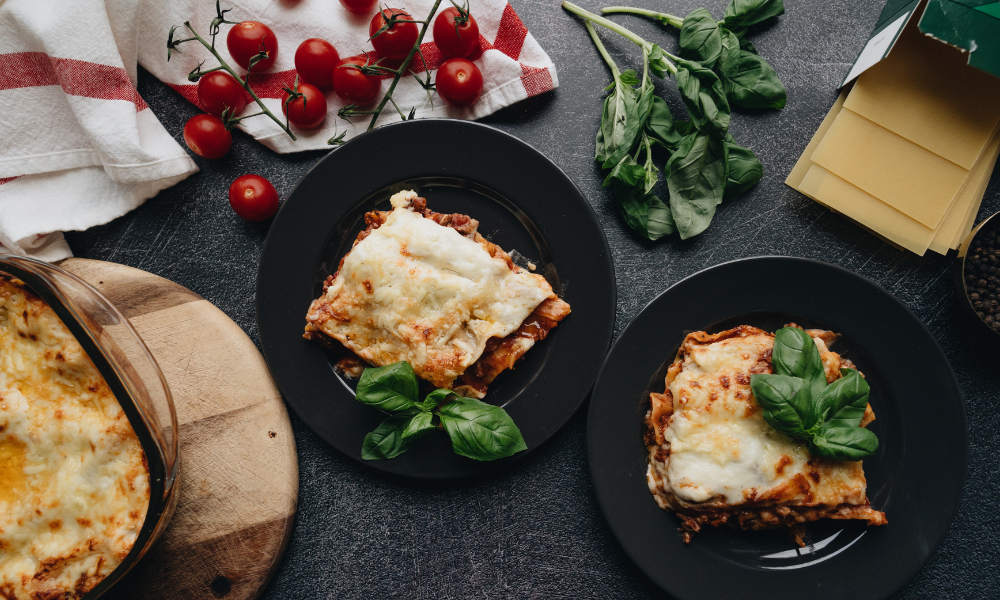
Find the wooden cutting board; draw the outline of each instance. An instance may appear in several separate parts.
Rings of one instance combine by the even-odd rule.
[[[191,600],[213,599],[248,600],[257,598],[275,571],[289,539],[297,503],[298,471],[296,449],[287,412],[262,356],[244,332],[218,308],[185,287],[144,271],[108,262],[71,258],[59,265],[95,286],[129,319],[154,355],[171,389],[179,423],[180,461],[180,494],[176,511],[164,535],[129,575],[102,599]]]

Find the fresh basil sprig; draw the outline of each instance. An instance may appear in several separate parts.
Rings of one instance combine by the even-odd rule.
[[[720,26],[703,8],[682,32],[683,44],[696,48],[697,60],[675,56],[617,24],[565,1],[563,7],[587,20],[585,26],[613,75],[596,140],[595,158],[602,168],[610,169],[603,186],[612,188],[623,218],[632,229],[647,240],[657,240],[676,231],[684,239],[697,235],[709,226],[720,203],[741,194],[758,182],[764,171],[753,152],[738,145],[728,132],[731,112],[726,85],[734,85],[723,78],[712,67],[718,60],[730,60],[723,43]],[[642,77],[632,70],[620,71],[594,30],[594,22],[616,32],[638,45],[643,53]],[[675,121],[665,100],[656,96],[650,74],[663,78],[674,77],[690,120]],[[664,148],[670,155],[664,167],[669,197],[667,203],[653,192],[661,174],[653,158],[653,146]],[[671,17],[670,25],[681,26],[679,18]]]
[[[510,456],[527,448],[519,429],[503,409],[471,398],[464,398],[447,389],[437,389],[427,394],[423,401],[419,400],[417,377],[409,363],[404,361],[382,367],[365,369],[358,384],[356,397],[358,401],[392,414],[364,438],[361,457],[366,460],[392,459],[403,453],[430,430],[441,428],[448,433],[455,453],[480,461],[488,461]]]
[[[809,450],[813,455],[838,460],[859,460],[870,456],[877,450],[879,443],[875,434],[860,425],[867,408],[870,388],[857,370],[841,368],[841,378],[827,385],[825,372],[819,352],[810,335],[802,329],[786,327],[776,332],[772,357],[774,374],[752,374],[751,389],[758,403],[762,408],[765,421],[779,431],[808,443]]]
[[[705,7],[696,9],[683,18],[665,13],[629,7],[611,7],[603,9],[602,13],[629,13],[649,17],[680,30],[679,43],[681,57],[697,62],[717,73],[730,104],[746,108],[783,108],[787,99],[786,89],[769,63],[759,55],[756,49],[746,37],[748,27],[785,13],[782,0],[732,0],[727,7],[723,21],[716,21]]]

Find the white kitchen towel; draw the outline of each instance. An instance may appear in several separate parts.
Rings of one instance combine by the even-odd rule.
[[[216,66],[211,53],[197,42],[186,42],[168,63],[166,45],[169,27],[189,21],[204,37],[217,11],[213,0],[0,0],[0,100],[5,108],[0,127],[0,250],[55,260],[71,255],[60,231],[85,229],[115,219],[198,169],[187,153],[166,131],[135,89],[138,63],[197,105],[197,85],[188,81],[187,73],[203,60],[205,69]],[[480,47],[471,57],[484,74],[484,92],[473,106],[458,110],[429,95],[409,74],[398,85],[393,98],[404,111],[416,110],[416,117],[480,118],[520,100],[554,89],[558,83],[554,66],[506,0],[471,0],[471,11],[480,28]],[[332,42],[342,57],[365,54],[378,61],[367,32],[372,15],[351,15],[335,0],[232,0],[226,18],[233,21],[258,20],[271,27],[279,41],[278,59],[268,72],[250,75],[250,85],[274,114],[281,115],[282,88],[294,84],[294,51],[303,40],[316,36]],[[243,121],[241,128],[272,149],[281,153],[328,147],[327,140],[344,132],[346,140],[368,129],[369,118],[340,119],[335,115],[344,102],[328,91],[329,115],[320,129],[296,132],[296,142],[264,115]],[[444,60],[428,30],[421,47],[428,69],[434,71]],[[422,20],[432,8],[433,0],[397,0],[396,5]],[[241,74],[225,47],[229,25],[223,25],[215,49]],[[378,125],[401,119],[394,110],[385,110]],[[424,62],[415,59],[412,70],[424,74]],[[250,103],[244,115],[258,110]],[[437,12],[452,4],[443,0]]]
[[[470,57],[484,74],[483,96],[469,108],[458,109],[447,106],[435,95],[429,96],[412,75],[403,77],[392,95],[405,114],[416,108],[416,118],[431,117],[478,119],[521,100],[552,90],[558,85],[555,66],[506,0],[470,0],[470,12],[480,28],[480,48]],[[292,87],[295,79],[294,55],[299,43],[310,38],[322,38],[333,44],[341,58],[366,54],[374,61],[380,58],[369,40],[368,26],[377,9],[365,16],[348,13],[337,0],[221,0],[222,9],[233,9],[224,16],[231,21],[259,20],[273,30],[279,46],[275,63],[266,73],[251,73],[249,83],[271,112],[281,118],[282,87]],[[210,24],[217,13],[214,0],[174,0],[169,2],[146,0],[140,23],[140,39],[161,42],[141,44],[138,61],[146,69],[197,105],[197,84],[189,82],[186,75],[204,60],[203,70],[219,66],[212,54],[197,41],[183,43],[167,62],[166,38],[171,25],[179,25],[175,38],[191,37],[183,24],[186,20],[206,40]],[[266,115],[246,120],[240,126],[260,142],[281,153],[329,147],[326,140],[345,132],[345,140],[368,129],[370,117],[359,116],[346,120],[335,115],[346,103],[331,91],[327,91],[328,115],[322,126],[314,130],[293,130],[298,139],[294,141]],[[426,19],[434,0],[392,0],[379,5],[404,9],[416,20]],[[420,46],[429,70],[435,71],[446,59],[434,45],[431,25]],[[245,74],[227,52],[226,38],[230,25],[223,25],[214,46],[226,62],[241,75]],[[389,104],[377,122],[378,126],[402,119]],[[410,66],[424,77],[424,65],[417,55]],[[435,15],[452,5],[450,0],[442,0]],[[255,103],[249,103],[243,114],[259,112]],[[384,74],[382,92],[387,89],[393,77]]]
[[[158,121],[135,90],[141,6],[128,0],[5,0],[0,3],[0,102],[5,107],[0,122],[0,239],[5,251],[55,260],[71,255],[60,233],[45,237],[52,232],[87,229],[125,214],[162,189],[197,171],[195,163]]]

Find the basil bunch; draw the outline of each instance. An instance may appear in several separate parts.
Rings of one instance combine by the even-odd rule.
[[[435,389],[420,402],[417,377],[410,364],[404,361],[382,367],[365,369],[359,382],[356,397],[358,401],[392,414],[364,438],[361,457],[365,460],[391,459],[403,453],[430,430],[442,428],[448,433],[455,453],[480,461],[488,461],[510,456],[527,448],[519,429],[503,409],[471,398],[464,398],[447,389]]]
[[[757,183],[763,175],[762,165],[752,151],[739,145],[729,133],[731,103],[746,106],[782,108],[786,91],[768,64],[756,54],[752,45],[740,41],[747,28],[781,7],[781,0],[734,0],[727,9],[727,20],[740,36],[716,22],[704,8],[683,19],[646,10],[614,7],[604,12],[631,12],[655,17],[681,28],[682,57],[674,56],[619,25],[565,1],[562,7],[586,19],[586,28],[612,72],[613,80],[609,87],[596,140],[595,158],[608,173],[603,186],[612,187],[625,222],[645,239],[656,240],[677,231],[683,240],[703,232],[711,223],[718,205],[739,195]],[[620,71],[595,33],[592,23],[597,23],[620,34],[643,48],[643,71],[641,80],[635,70]],[[690,120],[675,121],[665,100],[655,95],[649,73],[662,78],[674,76]],[[652,193],[660,173],[653,161],[653,146],[659,146],[671,154],[665,165],[669,205]]]
[[[810,453],[816,456],[839,460],[860,460],[873,454],[879,445],[877,437],[870,431],[860,425],[868,404],[869,386],[857,370],[842,368],[841,378],[828,385],[825,372],[818,349],[808,333],[798,328],[786,327],[776,332],[772,358],[774,374],[752,374],[751,389],[758,403],[763,409],[763,418],[775,429],[795,438],[807,441]]]

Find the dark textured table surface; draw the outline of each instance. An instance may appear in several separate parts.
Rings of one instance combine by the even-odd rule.
[[[789,89],[785,110],[733,115],[732,130],[741,143],[755,150],[764,165],[764,180],[743,197],[722,206],[709,231],[691,240],[644,244],[625,230],[591,156],[608,73],[581,24],[560,10],[557,2],[514,2],[515,9],[558,67],[558,90],[507,109],[484,121],[522,139],[553,159],[578,185],[601,218],[613,254],[619,290],[616,335],[647,302],[675,282],[706,267],[740,257],[775,254],[808,257],[839,264],[883,285],[916,312],[943,347],[956,372],[968,411],[971,447],[969,473],[960,511],[940,549],[896,598],[1000,598],[1000,526],[994,513],[1000,489],[1000,346],[979,337],[961,312],[952,284],[952,260],[931,253],[921,258],[890,246],[782,184],[784,179],[836,97],[836,89],[868,37],[882,7],[877,0],[786,0],[787,14],[751,37]],[[299,512],[288,551],[264,598],[658,598],[660,593],[618,548],[596,505],[586,467],[586,404],[558,435],[511,469],[484,480],[426,485],[380,476],[328,447],[293,415],[301,472]],[[323,153],[277,155],[238,133],[228,157],[212,162],[195,157],[202,171],[110,224],[67,236],[76,255],[131,265],[177,281],[215,303],[257,341],[253,296],[258,259],[268,226],[245,223],[230,210],[225,192],[238,175],[255,172],[270,179],[283,197]],[[139,91],[169,131],[179,140],[184,122],[198,111],[173,91],[140,70]],[[630,16],[618,19],[647,38],[675,48],[676,35]],[[613,34],[603,36],[619,65],[641,66],[634,46]],[[704,4],[702,0],[677,0],[668,4],[639,1],[636,5],[682,15]],[[1000,176],[994,176],[979,216],[1000,210]],[[662,87],[676,115],[684,113],[672,84]],[[721,18],[725,0],[708,0],[707,8]],[[579,0],[589,10],[601,8],[594,0]]]

